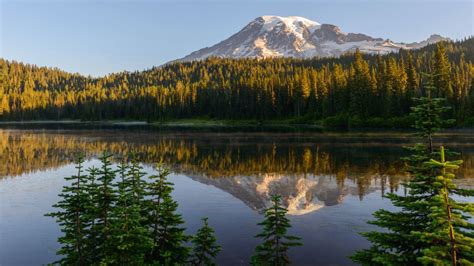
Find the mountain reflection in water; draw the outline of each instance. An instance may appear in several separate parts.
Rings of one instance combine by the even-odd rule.
[[[301,215],[316,211],[324,207],[341,203],[346,195],[358,195],[361,200],[367,193],[380,189],[382,194],[387,190],[394,192],[405,177],[402,162],[398,159],[405,153],[402,147],[414,141],[409,135],[397,133],[345,134],[295,133],[183,133],[173,132],[167,133],[140,131],[109,130],[103,131],[86,130],[50,131],[0,130],[0,176],[14,177],[26,173],[56,168],[70,163],[76,153],[83,152],[89,159],[97,157],[102,151],[111,151],[117,161],[128,157],[131,152],[135,152],[140,162],[150,165],[162,161],[176,173],[185,175],[198,182],[214,186],[234,196],[251,208],[260,212],[271,204],[270,195],[280,194],[291,215]],[[471,177],[474,170],[474,151],[472,134],[457,134],[441,135],[438,139],[460,152],[465,163],[458,174],[464,177]],[[474,180],[469,178],[461,181],[464,186],[472,186]]]

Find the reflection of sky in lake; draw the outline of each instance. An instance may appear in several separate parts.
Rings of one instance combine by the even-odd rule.
[[[367,246],[367,242],[357,233],[373,228],[365,223],[378,208],[391,208],[390,203],[382,197],[382,187],[387,191],[396,189],[403,176],[391,166],[403,152],[399,145],[363,145],[363,141],[350,145],[353,140],[333,145],[329,143],[295,139],[291,137],[247,138],[229,138],[224,135],[216,136],[161,136],[120,132],[119,136],[88,133],[37,133],[21,134],[17,133],[8,135],[9,142],[5,145],[5,138],[0,138],[0,145],[9,149],[15,148],[16,154],[8,158],[0,157],[1,161],[11,164],[6,168],[16,173],[0,178],[0,265],[36,265],[54,261],[59,229],[52,218],[43,216],[58,199],[57,195],[65,183],[62,178],[74,172],[74,166],[69,163],[70,154],[78,150],[86,151],[90,159],[105,148],[116,151],[123,147],[129,150],[137,149],[147,166],[161,158],[175,171],[169,178],[175,185],[174,197],[179,203],[179,212],[183,214],[189,234],[194,233],[200,225],[200,217],[208,216],[211,225],[215,228],[219,243],[224,247],[217,260],[222,264],[246,264],[258,240],[253,237],[259,229],[256,223],[262,219],[261,212],[269,203],[271,194],[281,194],[285,204],[289,209],[293,226],[291,233],[303,237],[304,246],[295,248],[291,252],[291,258],[296,265],[333,264],[346,265],[351,263],[347,258],[353,251]],[[463,170],[470,175],[472,163],[472,149],[457,145],[461,149],[469,167]],[[463,184],[472,186],[472,179],[465,179]],[[97,164],[98,160],[92,159],[87,165]],[[146,166],[146,172],[153,172],[152,168]],[[384,156],[383,152],[388,150],[391,154]],[[35,158],[41,158],[42,162],[34,162]]]
[[[57,195],[65,183],[62,178],[74,171],[73,165],[67,165],[56,170],[40,172],[5,179],[0,182],[1,212],[0,265],[34,265],[48,263],[55,259],[55,250],[59,247],[55,240],[60,234],[59,229],[52,218],[43,216],[43,214],[52,210],[51,205],[57,201]],[[262,218],[260,214],[250,208],[233,195],[211,185],[204,184],[182,175],[173,174],[170,179],[175,185],[174,197],[179,203],[179,212],[182,213],[189,233],[194,233],[200,225],[200,217],[209,216],[210,224],[215,228],[219,243],[224,247],[218,259],[220,263],[244,264],[248,261],[258,240],[253,237],[259,229],[256,224]],[[382,199],[379,192],[368,194],[362,203],[356,195],[351,195],[344,199],[344,203],[299,216],[291,216],[293,223],[292,233],[303,237],[305,245],[292,250],[292,257],[295,264],[310,264],[314,262],[348,264],[347,260],[342,254],[348,255],[356,249],[366,246],[366,241],[356,233],[371,228],[364,223],[373,211],[381,207],[388,207],[387,201]],[[88,165],[99,163],[95,160],[86,164]],[[303,254],[313,254],[309,257],[302,256]],[[148,172],[153,171],[147,167]]]

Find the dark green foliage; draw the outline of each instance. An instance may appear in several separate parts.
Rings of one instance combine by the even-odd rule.
[[[60,209],[59,211],[45,214],[56,218],[57,222],[61,225],[63,234],[57,241],[63,245],[57,253],[63,257],[56,263],[64,265],[85,265],[90,263],[90,248],[88,244],[87,238],[90,221],[87,217],[87,211],[88,194],[86,185],[87,183],[86,177],[83,172],[83,156],[79,156],[76,163],[77,175],[65,178],[70,184],[63,187],[63,191],[59,195],[62,199],[52,207]]]
[[[151,248],[152,244],[149,232],[144,225],[144,217],[141,216],[141,201],[137,199],[137,195],[144,194],[135,185],[137,174],[140,170],[135,163],[130,168],[126,165],[122,163],[119,168],[120,176],[120,181],[116,184],[117,192],[117,200],[110,216],[110,237],[108,238],[106,246],[111,249],[106,257],[101,262],[113,265],[143,265],[145,260],[145,255]]]
[[[431,93],[437,89],[433,84],[433,79],[434,75],[426,75],[426,83],[424,87],[428,96],[427,97],[415,98],[416,106],[411,108],[412,110],[411,116],[415,118],[415,123],[414,127],[419,130],[419,134],[424,137],[428,139],[429,148],[431,152],[433,151],[432,142],[432,135],[436,132],[450,124],[455,122],[452,120],[444,120],[443,116],[450,108],[445,106],[445,98],[432,98]]]
[[[474,196],[474,190],[457,188],[451,181],[454,175],[446,172],[446,168],[454,169],[459,167],[460,161],[444,162],[444,148],[439,151],[434,151],[432,146],[428,147],[422,144],[418,144],[409,149],[412,155],[404,159],[411,179],[403,185],[406,191],[406,195],[399,195],[392,193],[386,195],[399,210],[395,211],[379,210],[374,213],[375,220],[368,222],[385,229],[384,231],[375,231],[362,234],[373,244],[369,249],[359,251],[351,258],[356,262],[365,265],[441,265],[450,264],[450,257],[451,245],[456,246],[458,261],[459,265],[472,263],[472,250],[474,225],[468,221],[473,215],[473,205],[455,201],[451,196]],[[428,139],[428,143],[432,145],[432,135],[444,125],[441,115],[445,109],[441,104],[444,100],[427,97],[419,100],[419,105],[412,109],[416,128],[421,130],[420,135]],[[451,242],[450,235],[450,229],[454,230],[453,234],[459,243]],[[440,162],[433,160],[441,156],[443,158]]]
[[[290,247],[303,245],[302,244],[299,237],[287,235],[287,230],[291,227],[289,219],[286,217],[287,209],[281,205],[281,197],[276,195],[272,197],[273,205],[265,210],[265,218],[263,222],[259,223],[259,225],[263,226],[263,232],[255,236],[263,239],[263,243],[258,245],[255,250],[255,254],[252,258],[251,264],[256,265],[288,265],[290,262],[287,253]]]
[[[457,265],[474,265],[474,224],[468,221],[474,217],[474,202],[462,202],[453,198],[452,195],[459,195],[456,186],[452,181],[455,177],[453,171],[459,168],[463,161],[446,161],[444,147],[440,148],[439,160],[432,159],[424,164],[428,167],[436,169],[437,176],[434,181],[433,186],[437,189],[438,193],[431,200],[430,208],[431,212],[429,215],[432,221],[424,231],[413,233],[429,246],[422,250],[422,256],[417,260],[426,265],[444,265],[448,264]],[[474,196],[474,190],[464,190],[464,195]]]
[[[373,244],[370,248],[366,250],[359,251],[351,258],[355,261],[364,265],[416,265],[420,263],[416,259],[421,256],[421,250],[428,246],[420,238],[411,232],[422,232],[430,224],[431,220],[429,217],[430,211],[430,199],[438,193],[432,186],[433,181],[430,168],[423,164],[431,158],[430,154],[426,146],[421,144],[418,144],[409,149],[412,155],[406,158],[407,170],[411,176],[411,180],[403,185],[407,191],[407,195],[398,195],[391,192],[385,196],[390,199],[393,205],[401,209],[400,211],[389,211],[381,209],[374,213],[375,220],[369,222],[369,223],[386,229],[386,231],[374,231],[362,234]]]
[[[213,260],[221,250],[221,247],[217,244],[217,240],[215,236],[214,231],[208,224],[208,218],[202,218],[203,226],[198,230],[196,234],[192,239],[193,248],[190,263],[193,265],[215,265]]]
[[[161,121],[169,119],[194,118],[206,117],[210,119],[235,120],[243,119],[259,121],[305,117],[311,118],[307,123],[335,116],[357,117],[363,121],[369,118],[387,119],[407,116],[414,97],[426,97],[425,88],[419,83],[421,73],[434,73],[433,84],[436,88],[432,93],[432,98],[445,97],[449,105],[453,107],[451,111],[459,124],[474,116],[474,94],[472,78],[474,71],[474,37],[463,41],[431,45],[421,49],[380,56],[357,53],[344,55],[338,58],[315,58],[311,59],[277,58],[261,60],[257,59],[233,59],[211,58],[202,61],[188,62],[177,62],[139,72],[121,72],[98,78],[91,78],[47,68],[43,68],[0,59],[0,67],[5,74],[4,86],[0,87],[0,120],[42,120],[73,119],[92,120],[131,119],[147,121]]]
[[[146,183],[143,179],[146,174],[136,160],[132,159],[131,163],[122,163],[116,171],[112,166],[110,154],[104,152],[100,158],[101,164],[100,168],[90,167],[85,174],[83,168],[83,157],[79,157],[77,164],[78,174],[67,178],[71,183],[65,187],[60,195],[61,199],[54,207],[60,210],[46,215],[56,218],[64,235],[57,240],[63,245],[57,253],[63,257],[56,263],[63,265],[180,265],[190,261],[189,250],[185,243],[191,238],[184,234],[183,220],[177,212],[178,203],[171,198],[172,184],[166,180],[169,171],[160,166],[156,176],[150,176],[152,182]],[[214,231],[208,226],[206,218],[204,227],[200,229],[193,241],[195,245],[193,261],[196,265],[210,265],[220,249],[215,243]]]
[[[101,166],[98,171],[97,184],[96,191],[92,192],[95,194],[97,205],[97,212],[94,221],[94,227],[91,229],[97,234],[96,243],[100,252],[99,257],[105,258],[110,255],[109,252],[112,247],[108,245],[112,242],[109,240],[111,227],[110,223],[111,215],[117,196],[113,184],[117,171],[112,169],[111,159],[112,155],[104,151],[103,156],[99,158],[101,162]]]
[[[172,183],[166,180],[169,174],[168,170],[159,165],[157,168],[158,174],[150,176],[151,181],[147,186],[147,208],[148,213],[147,222],[150,231],[153,244],[152,249],[148,256],[148,261],[155,261],[164,264],[182,264],[186,262],[189,254],[189,248],[186,247],[185,244],[189,237],[185,235],[183,225],[184,221],[180,215],[176,213],[178,205],[173,199],[171,195],[173,190]]]

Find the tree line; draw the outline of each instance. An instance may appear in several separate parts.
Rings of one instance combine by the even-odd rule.
[[[409,120],[399,120],[408,116],[414,97],[426,96],[427,91],[424,85],[427,78],[421,73],[429,73],[436,90],[431,91],[433,97],[444,97],[452,108],[450,113],[460,125],[474,123],[474,83],[472,79],[474,71],[474,37],[460,41],[441,43],[412,51],[401,50],[397,54],[379,55],[362,54],[358,51],[335,58],[296,59],[292,58],[254,59],[230,59],[210,58],[204,61],[186,62],[177,62],[143,71],[116,73],[97,78],[68,73],[57,69],[33,66],[13,61],[0,60],[0,116],[0,120],[65,119],[99,120],[112,119],[132,119],[154,121],[173,119],[202,117],[214,119],[253,119],[261,121],[286,118],[301,118],[305,121],[328,119],[328,125],[350,124],[361,125],[366,121],[382,125],[388,121],[395,124],[408,126]]]

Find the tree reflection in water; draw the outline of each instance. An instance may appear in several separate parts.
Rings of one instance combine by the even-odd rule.
[[[393,191],[397,189],[400,182],[405,178],[399,158],[404,154],[402,146],[407,143],[407,134],[314,134],[238,133],[183,133],[173,132],[163,133],[143,131],[108,130],[104,131],[84,130],[66,131],[0,130],[0,177],[12,177],[31,172],[57,168],[71,162],[75,154],[82,151],[89,160],[104,150],[112,152],[116,159],[126,158],[130,152],[136,153],[140,162],[151,165],[161,160],[176,173],[184,174],[197,181],[214,186],[231,194],[253,209],[261,211],[271,204],[271,195],[280,194],[291,215],[300,215],[315,211],[323,207],[341,203],[345,195],[358,195],[362,200],[364,195],[377,189]],[[465,162],[459,176],[474,176],[474,151],[471,140],[465,141],[464,138],[474,138],[468,134],[459,134],[458,137],[447,136],[443,141],[451,142],[457,150],[462,152],[462,158]],[[470,186],[474,183],[472,179],[464,179],[460,183]]]

